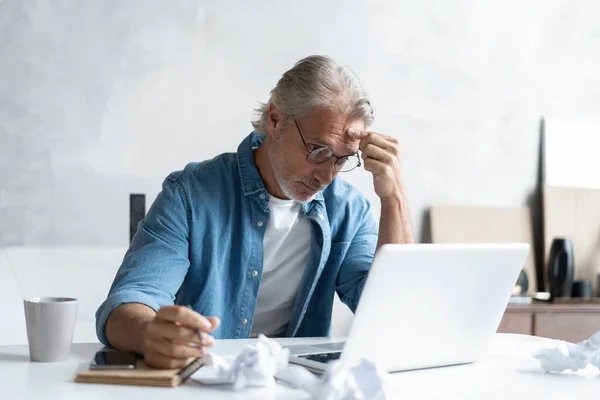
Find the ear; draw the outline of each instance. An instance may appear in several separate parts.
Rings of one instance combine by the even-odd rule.
[[[283,116],[281,112],[274,104],[270,103],[267,121],[267,129],[269,136],[274,137],[279,129],[281,128],[283,120]]]

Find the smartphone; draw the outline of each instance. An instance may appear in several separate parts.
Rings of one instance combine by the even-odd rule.
[[[103,349],[96,353],[92,362],[90,365],[90,369],[135,369],[138,358],[138,354],[131,352],[124,352],[112,349]]]

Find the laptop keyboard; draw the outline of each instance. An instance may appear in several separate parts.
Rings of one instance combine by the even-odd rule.
[[[327,363],[334,360],[338,360],[341,356],[341,352],[339,350],[338,352],[318,353],[319,354],[302,355],[298,357],[304,358],[309,360],[323,363]]]

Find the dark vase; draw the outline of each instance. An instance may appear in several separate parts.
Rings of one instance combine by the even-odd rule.
[[[574,256],[572,243],[570,239],[560,238],[555,238],[552,243],[548,263],[548,278],[549,290],[551,298],[560,297],[567,297],[571,296],[574,274]]]

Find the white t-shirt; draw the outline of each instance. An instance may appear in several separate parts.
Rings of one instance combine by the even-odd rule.
[[[260,333],[270,336],[283,336],[290,320],[295,300],[308,258],[310,242],[310,222],[301,211],[301,203],[291,200],[281,200],[271,196],[269,202],[269,219],[263,240],[263,270],[257,298],[254,321],[251,332],[251,337],[256,337]]]

